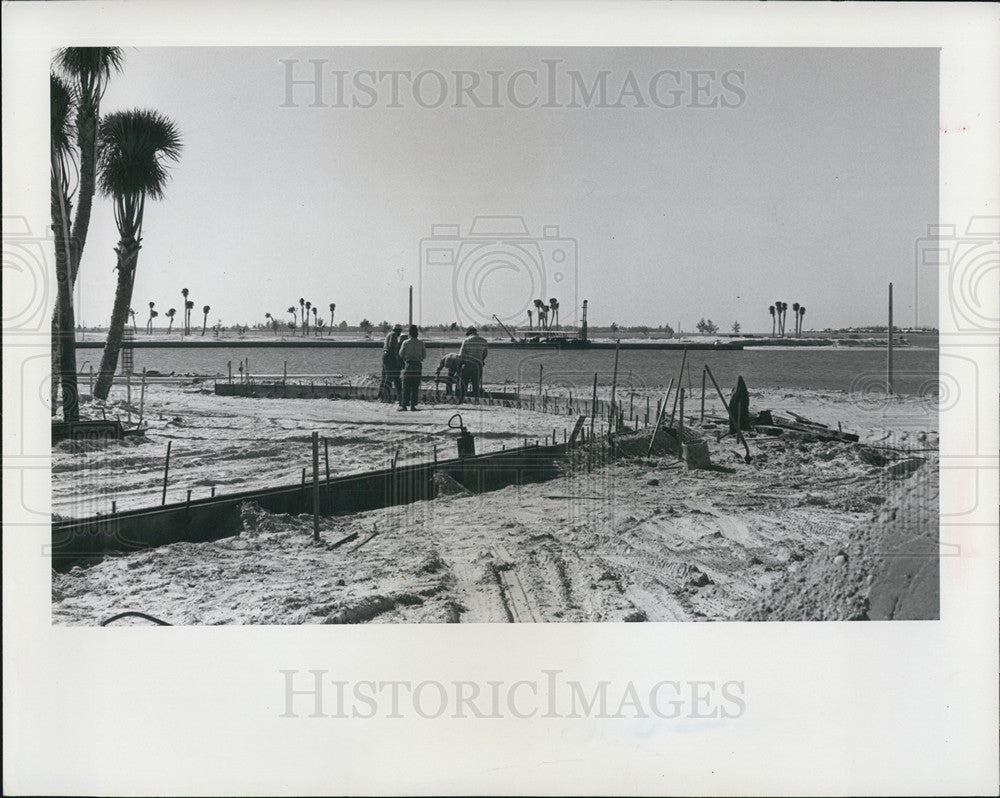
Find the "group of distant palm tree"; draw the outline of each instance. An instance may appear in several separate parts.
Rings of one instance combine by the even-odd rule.
[[[785,321],[787,314],[788,304],[781,301],[776,301],[775,304],[769,306],[768,310],[772,318],[772,336],[777,335],[783,337],[785,332]],[[795,328],[795,337],[801,337],[802,331],[802,323],[806,308],[795,301],[792,305]]]
[[[548,304],[540,299],[536,299],[532,302],[535,308],[535,316],[539,330],[546,330],[550,329],[549,320],[549,313],[551,312],[554,325],[558,329],[558,318],[559,304],[558,300],[554,298],[550,298]],[[533,315],[530,309],[527,312],[529,324],[529,329],[533,329],[532,325]]]
[[[292,316],[288,326],[293,330],[297,327],[301,327],[303,336],[308,335],[310,327],[310,314],[312,318],[312,327],[315,335],[320,335],[325,324],[324,320],[318,317],[318,306],[300,297],[298,302],[300,307],[298,313],[294,305],[290,306],[286,312]],[[276,317],[268,312],[265,317],[276,336],[280,325]],[[330,321],[327,329],[328,333],[333,330],[336,303],[329,303]]]
[[[191,334],[191,312],[194,307],[194,302],[187,299],[189,292],[187,288],[183,288],[181,292],[184,299],[183,305],[185,312],[183,318],[182,334]],[[147,333],[152,335],[153,327],[153,320],[160,314],[155,309],[155,302],[149,301],[149,316],[146,326]],[[172,327],[176,313],[176,308],[171,308],[165,312],[169,321],[168,334],[172,331]],[[207,303],[203,308],[203,318],[202,337],[205,333],[207,328],[207,318],[211,308]],[[135,312],[131,308],[129,312],[133,319],[133,327]]]
[[[167,178],[167,161],[177,161],[181,147],[180,135],[174,123],[154,110],[117,111],[101,117],[100,104],[112,74],[121,71],[124,53],[117,47],[63,48],[56,53],[50,78],[50,183],[52,227],[55,238],[57,278],[57,303],[53,318],[53,394],[61,386],[64,420],[73,422],[79,418],[76,378],[75,329],[72,292],[79,269],[90,223],[94,193],[98,190],[112,201],[119,242],[116,249],[117,286],[108,334],[93,394],[97,399],[106,400],[114,377],[128,319],[136,317],[131,305],[146,199],[162,199]],[[71,219],[73,198],[77,200],[75,216]]]

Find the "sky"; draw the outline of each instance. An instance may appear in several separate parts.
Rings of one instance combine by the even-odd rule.
[[[736,320],[744,332],[771,332],[770,303],[804,304],[806,329],[885,323],[887,283],[894,282],[896,324],[937,323],[936,277],[915,269],[915,244],[938,219],[938,51],[930,49],[457,48],[126,48],[124,71],[111,79],[101,109],[154,108],[177,123],[185,146],[161,201],[147,203],[133,302],[143,324],[150,300],[161,313],[182,304],[181,288],[188,288],[200,322],[202,305],[210,304],[209,322],[254,324],[307,298],[329,319],[329,303],[337,303],[336,321],[407,321],[407,286],[414,285],[416,320],[422,324],[485,322],[493,315],[525,327],[532,298],[558,298],[562,323],[573,323],[587,298],[590,324],[693,326],[704,317],[728,331]],[[106,325],[114,297],[116,232],[110,201],[98,196],[81,268],[77,318],[86,325]]]

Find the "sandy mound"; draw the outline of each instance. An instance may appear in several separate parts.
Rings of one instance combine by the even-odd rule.
[[[885,505],[871,517],[852,529],[845,544],[827,546],[789,570],[787,577],[776,583],[766,595],[740,616],[740,620],[922,620],[939,618],[939,539],[938,516],[939,480],[937,459],[916,464],[906,460],[907,469],[889,465],[885,472],[888,479],[901,480],[890,488]]]

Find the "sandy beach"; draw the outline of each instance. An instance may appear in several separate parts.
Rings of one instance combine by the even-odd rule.
[[[710,404],[704,429],[715,470],[690,470],[674,457],[625,457],[598,468],[567,467],[558,479],[474,495],[457,483],[440,485],[437,500],[321,519],[321,543],[312,543],[312,517],[268,514],[252,503],[243,505],[241,534],[207,543],[178,543],[143,552],[107,557],[98,564],[53,574],[53,622],[93,626],[122,611],[140,611],[172,624],[277,624],[383,622],[500,622],[862,619],[936,613],[937,412],[925,397],[899,397],[866,402],[843,392],[795,390],[751,393],[751,409],[790,412],[860,435],[859,444],[749,433],[752,464],[718,421],[719,404]],[[57,446],[53,456],[54,512],[81,516],[116,502],[121,509],[159,503],[164,446],[172,440],[170,500],[181,500],[187,489],[203,493],[296,482],[309,459],[308,439],[314,429],[331,441],[331,469],[338,474],[384,467],[397,448],[402,459],[430,459],[434,445],[450,457],[456,432],[446,425],[456,408],[477,438],[477,452],[495,450],[571,427],[572,417],[495,407],[429,406],[417,414],[399,413],[390,405],[351,400],[268,400],[215,397],[210,382],[148,386],[144,411],[150,427],[144,442]],[[903,602],[884,608],[886,545],[916,546],[934,566],[933,579]],[[892,536],[898,509],[906,508],[902,543]],[[129,408],[119,401],[113,411],[123,417]],[[332,544],[356,533],[351,543],[334,548]]]

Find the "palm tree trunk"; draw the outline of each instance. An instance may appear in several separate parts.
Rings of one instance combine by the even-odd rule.
[[[50,406],[52,416],[56,414],[59,400],[60,368],[59,350],[60,334],[61,330],[59,322],[59,309],[57,300],[56,306],[53,311],[51,326],[51,364],[50,395],[51,402]]]
[[[70,281],[69,286],[71,293],[75,284],[88,231],[96,182],[97,126],[97,117],[92,109],[84,105],[77,110],[77,141],[80,152],[80,178],[76,211],[71,231],[70,252]]]
[[[108,335],[100,367],[100,371],[94,391],[95,396],[103,400],[107,399],[117,367],[131,300],[136,265],[140,245],[134,241],[121,241],[116,249],[118,256],[118,279],[115,298]]]
[[[52,224],[56,245],[57,303],[54,326],[57,333],[58,344],[56,348],[57,360],[52,367],[58,371],[62,392],[64,421],[69,422],[79,421],[79,402],[77,382],[75,344],[75,327],[70,276],[72,250],[69,233],[68,202],[60,187],[62,182],[57,165],[52,190]]]

